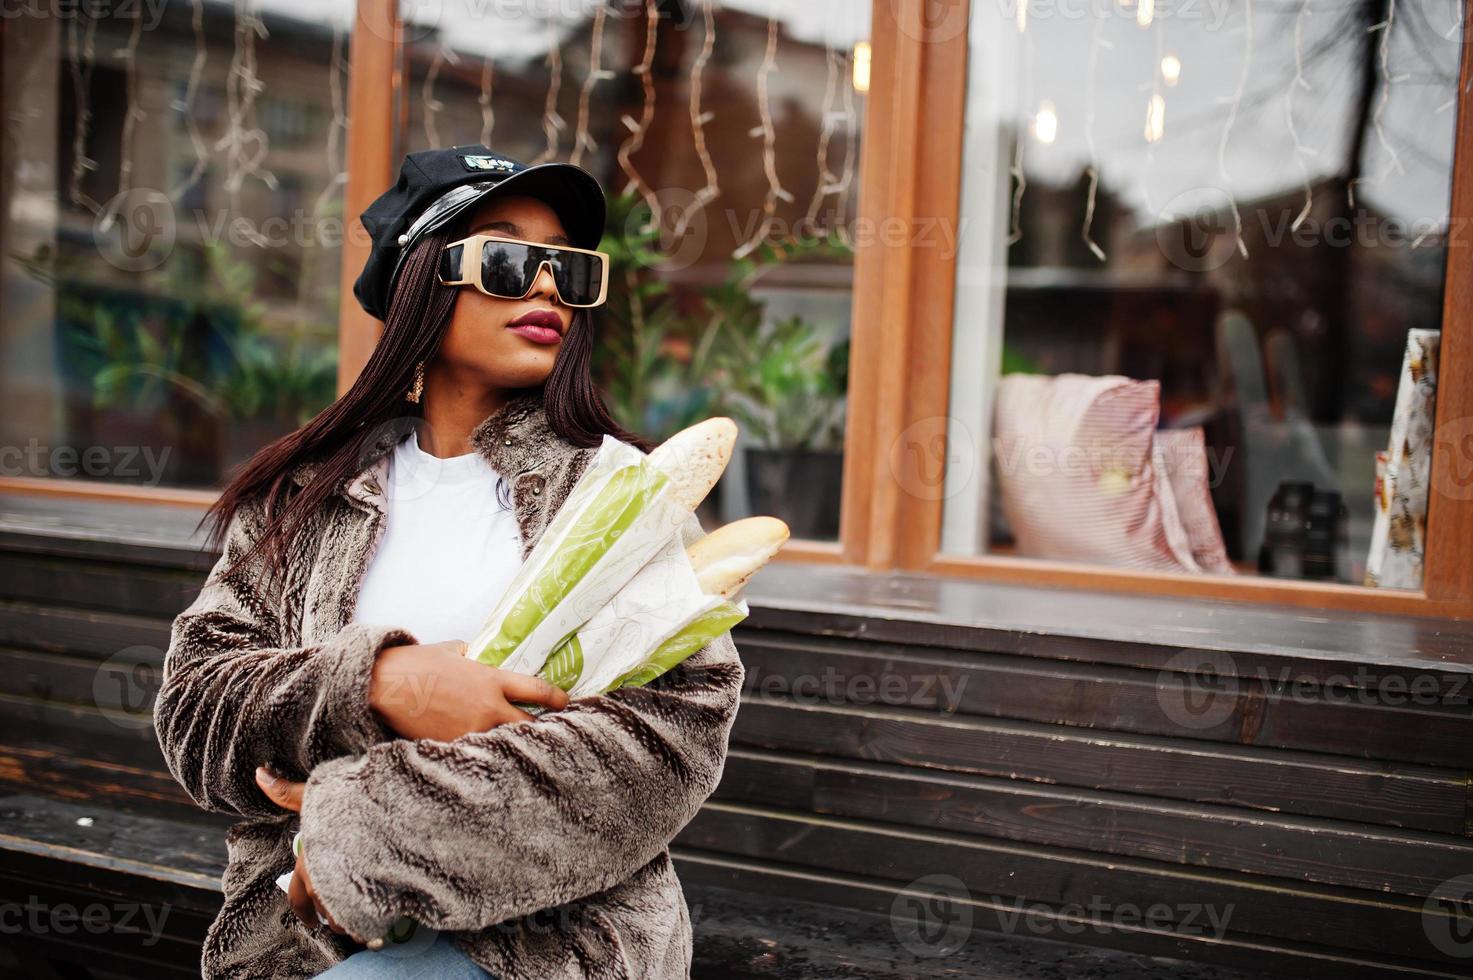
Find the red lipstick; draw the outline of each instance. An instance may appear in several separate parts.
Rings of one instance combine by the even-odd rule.
[[[533,342],[548,345],[559,343],[562,336],[563,328],[562,318],[554,311],[549,309],[536,309],[523,314],[508,323],[506,328]]]

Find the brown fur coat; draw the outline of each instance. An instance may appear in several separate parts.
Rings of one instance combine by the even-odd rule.
[[[260,530],[260,512],[242,513],[230,528],[224,553],[197,599],[175,622],[156,712],[157,734],[172,773],[202,807],[245,817],[228,834],[224,905],[204,944],[204,977],[305,977],[319,974],[354,948],[327,930],[309,931],[294,917],[274,879],[293,867],[289,844],[299,824],[314,886],[331,917],[358,936],[380,936],[402,915],[449,933],[476,962],[500,979],[688,977],[691,953],[690,917],[666,847],[712,792],[721,774],[744,673],[729,633],[648,687],[575,700],[564,710],[449,742],[399,740],[367,707],[367,690],[375,657],[383,647],[417,641],[400,629],[349,623],[360,581],[385,526],[387,452],[396,440],[384,439],[363,472],[326,505],[311,529],[294,542],[284,583],[268,589],[258,569],[225,575]],[[509,481],[524,554],[529,552],[595,452],[569,445],[550,430],[539,395],[522,395],[480,424],[474,445]],[[254,785],[254,769],[264,764],[308,784],[301,820],[274,807]],[[703,533],[693,517],[683,532],[688,543]]]

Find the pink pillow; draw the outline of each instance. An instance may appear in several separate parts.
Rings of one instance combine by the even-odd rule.
[[[1203,430],[1199,426],[1194,428],[1159,430],[1155,433],[1155,465],[1165,472],[1174,497],[1178,514],[1187,536],[1194,561],[1205,572],[1216,574],[1235,574],[1229,561],[1209,487],[1209,471]]]
[[[1159,383],[1116,376],[1096,377],[1068,373],[1054,377],[1012,374],[1000,381],[994,419],[994,452],[1002,501],[1021,555],[1159,570],[1200,572],[1178,513],[1170,481],[1154,461],[1154,438],[1159,412]]]

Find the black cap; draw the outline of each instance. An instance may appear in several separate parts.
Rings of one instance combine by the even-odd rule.
[[[404,158],[397,183],[372,203],[360,217],[372,241],[369,257],[354,286],[354,295],[368,313],[383,320],[402,260],[414,243],[494,193],[524,195],[537,198],[554,209],[575,247],[596,249],[604,231],[606,203],[602,188],[591,174],[571,164],[555,162],[528,166],[478,144],[415,152]]]

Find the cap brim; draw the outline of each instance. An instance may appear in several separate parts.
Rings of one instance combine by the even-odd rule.
[[[591,174],[572,164],[552,162],[530,167],[497,181],[476,182],[453,189],[437,202],[424,212],[409,233],[411,244],[423,235],[443,227],[472,207],[492,198],[513,195],[533,197],[549,205],[557,214],[569,238],[576,247],[596,249],[602,237],[606,218],[606,202],[601,186]]]

